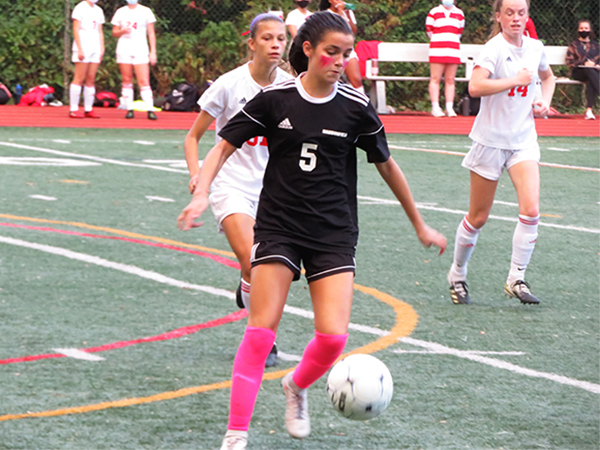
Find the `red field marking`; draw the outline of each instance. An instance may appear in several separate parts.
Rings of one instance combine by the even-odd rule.
[[[105,129],[144,129],[189,130],[198,115],[193,112],[157,112],[158,121],[147,120],[145,112],[136,112],[135,119],[124,119],[125,111],[112,108],[98,108],[94,109],[102,119],[73,119],[68,117],[69,107],[21,107],[13,105],[1,105],[0,110],[0,127],[90,128]],[[388,134],[429,134],[452,135],[468,135],[475,117],[436,118],[424,112],[415,112],[380,116]],[[584,120],[584,115],[562,115],[543,119],[535,119],[538,136],[595,137],[600,137],[600,121]],[[209,129],[214,130],[214,122]]]
[[[126,341],[121,341],[94,347],[79,349],[88,353],[94,353],[118,349],[138,344],[176,339],[194,333],[203,329],[212,328],[243,319],[248,315],[246,310],[243,309],[218,319],[203,323],[179,328],[159,335]],[[45,354],[0,360],[0,365],[33,361],[47,359],[67,357],[57,352],[52,354]]]

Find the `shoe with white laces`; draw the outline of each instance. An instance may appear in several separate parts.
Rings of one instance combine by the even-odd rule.
[[[587,110],[585,116],[585,120],[595,120],[596,118],[592,110]]]
[[[246,450],[247,444],[248,432],[239,430],[228,430],[225,436],[220,450]]]
[[[456,112],[452,109],[447,109],[446,112],[447,117],[457,117],[457,116]]]
[[[450,287],[451,299],[454,304],[470,304],[471,302],[468,292],[468,286],[466,281],[453,281],[450,277],[450,273],[448,273],[447,279]]]
[[[505,292],[509,297],[514,298],[518,298],[522,304],[539,304],[541,301],[530,292],[530,285],[523,280],[517,280],[510,284],[505,284]]]
[[[310,433],[310,421],[308,411],[307,390],[298,388],[295,384],[292,379],[293,372],[289,372],[282,380],[282,384],[286,398],[286,402],[285,425],[288,432],[292,437],[299,439],[307,437]]]
[[[432,116],[437,117],[444,117],[445,115],[444,111],[438,106],[439,107],[432,107],[431,114]]]

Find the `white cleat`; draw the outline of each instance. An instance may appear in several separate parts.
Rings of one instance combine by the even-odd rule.
[[[451,109],[450,110],[446,110],[446,113],[447,117],[457,117],[457,115],[455,111]]]
[[[438,106],[437,108],[435,107],[432,108],[431,115],[435,117],[444,117],[445,115],[444,111]]]
[[[289,372],[282,380],[282,384],[286,398],[286,402],[285,425],[288,432],[292,437],[299,439],[307,437],[310,433],[310,420],[308,412],[307,390],[298,388],[292,380],[292,376],[293,372]]]
[[[225,436],[220,450],[246,450],[247,444],[248,432],[239,430],[228,430]]]
[[[591,110],[587,110],[585,116],[585,120],[595,120],[596,118],[592,111]]]

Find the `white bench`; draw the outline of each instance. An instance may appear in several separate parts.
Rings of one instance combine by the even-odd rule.
[[[366,79],[374,82],[370,93],[372,102],[376,105],[378,113],[385,114],[389,112],[386,103],[386,93],[385,82],[390,81],[428,81],[430,76],[414,76],[382,75],[379,71],[379,62],[395,62],[428,63],[429,59],[429,43],[390,43],[380,42],[378,46],[378,59],[367,59],[366,64]],[[465,77],[455,77],[455,81],[468,82],[471,76],[475,62],[484,45],[477,44],[461,44],[461,61],[465,66]],[[567,47],[561,46],[545,46],[546,54],[550,65],[566,65],[566,57]],[[555,80],[559,84],[582,84],[581,82],[562,77]]]

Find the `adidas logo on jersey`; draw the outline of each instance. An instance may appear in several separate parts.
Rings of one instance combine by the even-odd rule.
[[[239,102],[241,104],[246,104],[247,102],[247,101],[244,96]]]
[[[277,128],[291,130],[293,129],[293,127],[288,118],[286,118],[282,121],[281,121]]]

